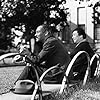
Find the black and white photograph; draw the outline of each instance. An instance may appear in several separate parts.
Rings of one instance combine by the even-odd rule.
[[[100,100],[100,0],[0,0],[0,100]]]

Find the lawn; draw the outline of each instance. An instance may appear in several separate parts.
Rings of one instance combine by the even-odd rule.
[[[10,67],[0,67],[0,94],[3,93],[8,92],[10,88],[12,88],[14,85],[14,83],[24,68],[24,66],[12,66]]]
[[[45,100],[100,100],[100,79],[99,77],[89,82],[83,87],[75,86],[70,88],[68,92],[65,88],[65,90],[64,92],[61,96],[58,92],[56,92],[51,95],[46,97]],[[24,66],[14,66],[10,67],[4,67],[0,68],[0,94],[8,92],[10,91],[8,90],[14,86],[14,83],[24,68]]]
[[[83,87],[76,86],[69,88],[69,91],[65,89],[65,90],[61,96],[58,92],[57,92],[46,98],[45,100],[100,100],[100,78],[99,77],[89,82]]]

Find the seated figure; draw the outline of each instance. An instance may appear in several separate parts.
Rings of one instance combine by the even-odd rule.
[[[86,37],[85,31],[81,28],[77,28],[75,29],[74,29],[72,33],[72,37],[73,41],[76,45],[74,49],[70,54],[70,57],[73,58],[77,52],[78,53],[80,51],[86,51],[89,55],[91,59],[94,54],[94,51],[92,49],[89,44],[89,42],[87,42]],[[74,75],[73,73],[74,79],[78,80],[79,79],[83,79],[84,77],[85,72],[87,67],[87,62],[85,61],[87,61],[85,56],[83,55],[79,57],[78,57],[77,61],[76,59],[74,66],[73,64],[73,69]],[[96,68],[96,59],[93,65],[92,63],[91,70],[91,75],[90,75],[92,79],[94,77],[94,73]]]
[[[57,83],[61,82],[62,78],[60,73],[60,77],[55,77],[59,71],[62,71],[62,75],[65,68],[66,68],[70,60],[70,57],[66,49],[66,48],[61,41],[54,36],[52,31],[51,30],[50,26],[46,25],[41,25],[37,27],[35,37],[37,42],[41,41],[43,44],[42,50],[39,53],[35,58],[34,60],[33,57],[32,58],[33,62],[36,64],[37,68],[37,70],[40,77],[42,73],[47,69],[53,66],[58,65],[59,69],[55,70],[54,70],[46,76],[49,76],[46,79],[51,81],[54,80],[56,84]],[[22,80],[29,79],[35,82],[36,80],[36,76],[32,66],[26,66],[23,71],[20,75],[18,79],[16,80]],[[30,51],[29,53],[29,50],[25,48],[22,53],[23,54],[28,56],[29,57],[33,55],[31,53]]]

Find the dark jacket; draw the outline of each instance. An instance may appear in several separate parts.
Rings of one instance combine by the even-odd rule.
[[[83,53],[82,55],[78,57],[74,64],[73,69],[74,72],[78,72],[78,75],[77,75],[73,78],[78,79],[83,79],[87,66],[87,59],[85,55]],[[85,51],[89,54],[90,58],[94,55],[94,52],[87,41],[83,41],[85,42],[82,42],[76,47],[75,48],[73,51],[72,53],[71,51],[70,57],[73,58],[77,52],[78,53],[80,51]],[[92,71],[93,69],[92,73],[93,75],[95,68],[94,69],[95,66],[97,65],[93,66]],[[95,64],[96,64],[96,63],[95,62]]]
[[[34,46],[34,55],[38,55],[42,49],[43,45],[43,43],[41,42],[36,42]]]
[[[36,66],[34,67],[36,68],[39,75],[40,77],[44,71],[53,66],[57,66],[55,65],[59,64],[58,69],[54,69],[48,73],[45,77],[45,78],[44,82],[55,83],[61,83],[62,79],[64,75],[65,69],[67,67],[70,60],[70,57],[65,47],[61,41],[55,38],[50,36],[51,37],[47,37],[43,45],[43,47],[39,54],[38,55],[38,56],[35,62],[34,62]],[[21,74],[17,80],[29,79],[35,82],[37,79],[36,80],[36,75],[32,66],[26,66]],[[44,62],[46,63],[43,63]]]
[[[39,63],[43,62],[44,60],[45,62],[46,68],[50,68],[50,67],[55,65],[59,63],[60,65],[64,65],[64,64],[68,63],[68,62],[70,58],[69,59],[69,55],[67,51],[67,50],[63,44],[60,40],[53,37],[48,37],[45,41],[43,45],[43,49],[41,51],[38,56],[39,57],[38,62]]]
[[[45,68],[47,69],[58,64],[60,64],[59,68],[60,66],[63,70],[66,66],[67,67],[68,64],[70,60],[70,57],[68,53],[66,48],[60,40],[55,38],[56,37],[50,37],[52,36],[48,37],[47,37],[43,45],[43,49],[41,51],[38,56],[38,63],[46,62],[45,63]],[[58,74],[60,70],[61,72],[60,68],[58,72],[58,70],[54,70],[50,71],[52,72],[48,77],[49,80],[53,80],[56,74],[57,77],[57,72]],[[61,80],[59,78],[59,76],[57,80]]]

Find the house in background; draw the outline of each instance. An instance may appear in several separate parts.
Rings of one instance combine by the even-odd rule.
[[[94,7],[100,0],[66,0],[66,5],[69,9],[69,11],[70,15],[68,19],[71,30],[71,31],[77,27],[78,26],[82,27],[85,31],[87,35],[87,38],[90,43],[91,47],[94,48],[98,49],[97,53],[98,52],[100,51],[100,27],[99,23],[95,23],[94,18],[96,13],[94,11]]]

